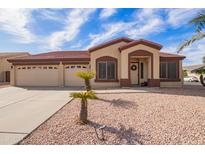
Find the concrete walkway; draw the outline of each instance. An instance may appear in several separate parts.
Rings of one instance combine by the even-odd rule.
[[[71,100],[72,98],[69,97],[69,93],[76,89],[70,88],[73,90],[67,89],[62,89],[46,88],[42,89],[38,88],[29,88],[25,89],[25,88],[12,87],[0,88],[0,144],[15,144],[24,138],[28,134],[30,133],[41,124],[61,108]]]

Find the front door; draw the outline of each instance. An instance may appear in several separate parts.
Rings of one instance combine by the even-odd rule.
[[[139,63],[137,62],[133,63],[130,64],[130,69],[131,83],[133,85],[138,85],[139,83]]]

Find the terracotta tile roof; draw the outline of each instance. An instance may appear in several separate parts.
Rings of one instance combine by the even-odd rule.
[[[185,56],[177,54],[173,54],[164,52],[160,52],[160,57],[174,57],[185,58]]]
[[[128,43],[133,41],[135,40],[126,37],[123,37],[115,39],[109,41],[95,46],[88,49],[88,51],[92,52],[93,51],[106,47],[116,43],[123,42],[127,42]]]
[[[66,60],[73,59],[71,60],[80,59],[88,59],[88,60],[90,59],[90,55],[88,51],[55,51],[53,52],[43,53],[29,56],[25,57],[17,58],[13,59],[9,59],[9,61],[19,61],[26,60],[24,61],[31,60],[59,60],[66,59],[64,60],[68,59]]]
[[[140,40],[136,40],[124,45],[120,47],[120,50],[123,50],[131,47],[138,44],[142,44],[155,48],[160,50],[162,47],[162,45],[146,40],[142,39],[138,39]]]
[[[0,59],[12,57],[24,55],[25,57],[26,53],[28,55],[30,54],[27,52],[0,52]]]

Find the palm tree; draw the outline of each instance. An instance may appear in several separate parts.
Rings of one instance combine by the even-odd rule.
[[[95,93],[91,91],[87,91],[85,92],[71,93],[70,96],[74,98],[78,98],[81,99],[81,103],[80,116],[79,120],[80,124],[87,124],[88,120],[87,118],[88,116],[88,103],[87,105],[88,99],[97,99],[97,97]]]
[[[192,37],[181,44],[178,49],[178,52],[182,51],[184,48],[189,46],[195,42],[204,38],[205,37],[205,33],[203,32],[205,29],[205,9],[204,11],[199,13],[196,17],[192,19],[192,20],[188,23],[195,26],[195,33]]]
[[[189,23],[195,26],[195,33],[192,37],[181,44],[178,49],[178,53],[195,42],[204,38],[205,36],[204,29],[205,31],[205,10],[203,11],[196,16],[196,17],[192,19]],[[197,72],[201,74],[200,76],[200,80],[203,86],[205,86],[203,75],[204,71],[201,71],[201,70]],[[205,65],[205,55],[203,58],[203,62]]]
[[[90,80],[91,79],[95,76],[95,73],[91,71],[83,72],[84,71],[80,72],[76,72],[78,73],[76,75],[81,78],[84,79],[85,85],[85,87],[87,91],[91,91],[91,87]]]

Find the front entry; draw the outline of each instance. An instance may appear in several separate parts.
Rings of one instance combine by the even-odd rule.
[[[139,85],[139,63],[137,62],[133,62],[135,63],[130,63],[130,70],[131,84],[134,85]]]

